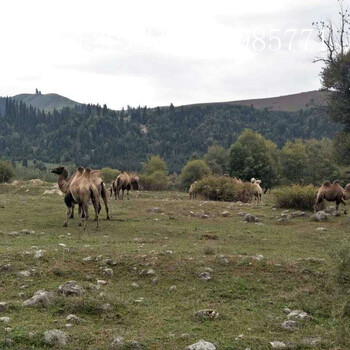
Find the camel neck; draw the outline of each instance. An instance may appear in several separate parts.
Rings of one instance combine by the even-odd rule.
[[[65,193],[67,191],[68,185],[69,184],[67,180],[68,176],[68,172],[65,170],[64,169],[63,173],[58,176],[58,185],[61,191]]]

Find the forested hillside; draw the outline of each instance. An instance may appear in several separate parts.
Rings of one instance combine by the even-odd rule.
[[[163,157],[167,163],[171,172],[180,170],[193,153],[204,154],[215,141],[226,148],[230,146],[244,129],[249,128],[259,132],[265,137],[275,142],[281,147],[286,141],[298,138],[314,138],[331,137],[338,129],[334,124],[326,121],[320,113],[315,109],[290,113],[255,109],[251,107],[220,104],[221,105],[208,105],[154,108],[129,108],[128,110],[116,111],[97,105],[81,105],[47,113],[25,105],[10,98],[0,98],[0,153],[13,160],[35,159],[53,163],[73,162],[85,166],[101,167],[108,166],[120,169],[139,170],[141,162],[146,160],[151,154],[157,154]]]

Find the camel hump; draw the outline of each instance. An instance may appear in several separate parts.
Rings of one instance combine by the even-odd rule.
[[[79,174],[80,172],[80,174],[83,173],[84,169],[82,166],[81,166],[79,166],[77,170]]]
[[[340,184],[339,180],[334,180],[333,183],[333,185],[338,184]]]
[[[86,178],[90,178],[91,176],[91,168],[87,167],[87,169],[86,167],[83,173],[83,174]]]
[[[326,180],[323,184],[322,186],[326,187],[330,187],[331,185],[330,181]]]
[[[348,183],[345,187],[345,191],[350,192],[350,183]]]

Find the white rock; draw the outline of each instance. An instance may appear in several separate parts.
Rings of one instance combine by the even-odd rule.
[[[105,285],[108,283],[106,281],[102,280],[97,280],[97,284],[100,285]]]
[[[273,349],[283,349],[287,347],[285,343],[280,341],[274,341],[270,342],[270,343]]]
[[[73,314],[69,314],[66,318],[67,321],[70,322],[77,323],[75,324],[81,323],[81,319],[75,315]]]
[[[294,331],[298,329],[298,324],[297,322],[292,320],[287,320],[289,321],[284,321],[281,325],[282,329],[289,331]]]
[[[22,271],[18,272],[18,276],[21,277],[29,277],[31,276],[31,272],[27,270]]]
[[[38,259],[43,257],[44,253],[44,251],[42,250],[37,250],[39,251],[35,251],[34,256],[34,258]]]
[[[50,293],[46,291],[42,290],[38,290],[38,291],[34,293],[33,297],[23,302],[22,305],[23,306],[27,307],[28,306],[39,306],[37,305],[45,306],[49,305],[50,301]]]
[[[186,348],[185,350],[216,350],[216,346],[213,344],[202,339],[202,340],[187,347]]]
[[[79,296],[83,294],[84,290],[83,288],[74,281],[68,281],[58,287],[58,291],[64,294],[65,295],[75,295]]]
[[[0,317],[0,322],[7,323],[9,323],[11,320],[11,318],[9,317]]]
[[[306,319],[310,316],[305,312],[301,310],[292,310],[287,316],[288,319],[302,319],[300,320]]]
[[[53,345],[66,345],[68,342],[68,335],[64,332],[56,329],[54,330],[50,330],[45,332],[44,335],[44,340],[46,344]]]

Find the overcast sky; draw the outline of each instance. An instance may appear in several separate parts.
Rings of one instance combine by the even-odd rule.
[[[312,22],[335,16],[338,10],[336,0],[184,0],[146,0],[121,1],[117,0],[59,0],[13,0],[2,2],[0,28],[1,43],[0,62],[0,96],[10,96],[22,93],[33,93],[37,87],[43,94],[55,92],[82,103],[99,103],[115,109],[128,105],[137,106],[179,105],[202,102],[211,102],[275,96],[317,89],[320,87],[319,76],[320,64],[311,63],[314,57],[321,54],[322,46],[316,40],[316,31],[311,32]]]

